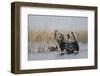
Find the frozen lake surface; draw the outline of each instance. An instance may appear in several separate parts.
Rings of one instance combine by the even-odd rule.
[[[60,55],[60,52],[49,52],[45,53],[47,52],[43,53],[29,53],[28,56],[28,60],[50,60],[63,59],[75,59],[88,58],[88,48],[87,44],[80,43],[79,45],[80,49],[78,54],[68,54]]]

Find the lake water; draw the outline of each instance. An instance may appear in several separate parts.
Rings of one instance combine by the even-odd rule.
[[[35,53],[35,51],[38,51],[34,49],[35,51],[34,52],[33,51],[31,51],[28,53],[28,60],[56,60],[56,59],[81,59],[81,58],[88,58],[88,45],[84,43],[79,43],[79,47],[80,47],[80,49],[78,54],[64,54],[64,55],[60,55],[60,52],[48,52],[48,50],[46,48],[42,50],[47,50],[46,52],[45,51],[40,53]],[[35,45],[35,46],[38,46],[38,45]],[[44,46],[47,47],[47,46]],[[33,49],[32,49],[33,50]]]

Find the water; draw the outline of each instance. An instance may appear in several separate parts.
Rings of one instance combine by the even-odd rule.
[[[32,51],[28,53],[28,60],[50,60],[63,59],[76,59],[87,58],[88,56],[88,48],[87,44],[83,43],[79,43],[79,45],[80,49],[78,54],[68,54],[60,55],[60,52],[48,52],[48,49],[46,52],[36,53],[34,53],[38,50],[35,50],[35,52],[32,52]],[[44,43],[43,47],[45,45]],[[36,44],[35,46],[37,46]],[[44,49],[43,48],[43,50],[44,50]],[[45,50],[46,50],[46,49],[45,48]]]

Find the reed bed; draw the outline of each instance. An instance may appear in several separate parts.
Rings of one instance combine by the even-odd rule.
[[[28,41],[31,42],[38,42],[36,43],[41,42],[45,42],[49,44],[49,43],[53,43],[55,40],[54,32],[42,32],[38,31],[40,32],[28,32]],[[88,33],[84,31],[79,31],[81,32],[75,32],[77,36],[79,42],[86,43],[88,39]],[[63,36],[64,34],[65,39],[67,39],[67,36],[68,32],[62,32]],[[73,39],[73,38],[70,34],[71,38],[72,41]]]

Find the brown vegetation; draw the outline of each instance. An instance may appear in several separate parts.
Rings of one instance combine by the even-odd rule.
[[[50,44],[54,43],[55,39],[54,34],[54,32],[28,32],[28,41],[31,42],[38,42],[36,43],[41,42],[45,42],[49,44]],[[88,38],[87,32],[83,31],[78,31],[80,32],[75,32],[77,36],[79,42],[81,42],[86,43]],[[63,34],[65,38],[66,40],[67,38],[67,36],[66,36],[68,32],[63,32]],[[73,40],[72,36],[71,39],[72,40]]]

